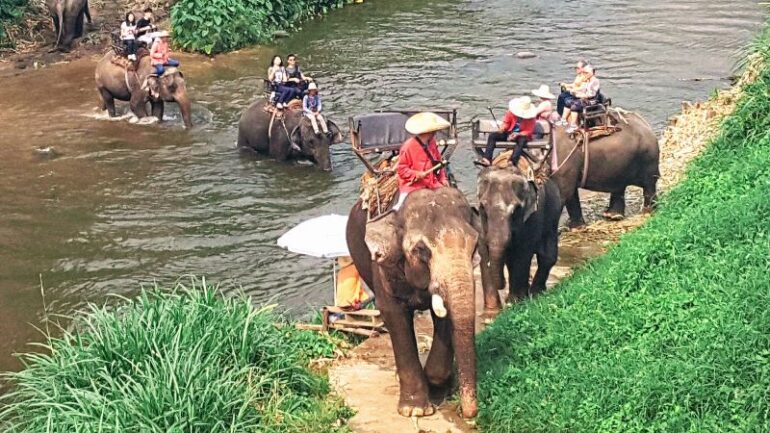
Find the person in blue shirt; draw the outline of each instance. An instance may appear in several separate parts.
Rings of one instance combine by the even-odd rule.
[[[311,82],[308,87],[308,94],[303,97],[303,112],[310,120],[315,133],[318,135],[320,134],[319,125],[324,134],[329,134],[327,125],[321,113],[322,111],[322,103],[317,86],[314,82]]]

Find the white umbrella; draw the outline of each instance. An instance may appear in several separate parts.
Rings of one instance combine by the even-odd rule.
[[[322,258],[333,258],[349,255],[345,233],[348,217],[340,215],[332,214],[318,217],[302,222],[281,236],[277,242],[279,246],[287,249],[292,252]]]

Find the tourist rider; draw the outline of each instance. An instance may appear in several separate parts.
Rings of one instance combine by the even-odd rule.
[[[322,103],[316,83],[310,82],[308,89],[308,94],[303,97],[303,114],[310,119],[313,128],[316,135],[320,135],[319,124],[324,134],[328,134],[329,132],[326,122],[321,113],[322,109]]]
[[[276,108],[283,109],[285,104],[291,100],[294,94],[294,90],[286,85],[288,78],[286,70],[283,65],[282,58],[276,54],[273,59],[271,65],[268,69],[268,81],[270,82],[274,92],[274,99],[270,102],[275,104]]]
[[[480,164],[486,165],[490,165],[493,158],[494,150],[498,141],[516,142],[513,154],[510,161],[515,165],[528,141],[532,139],[534,132],[536,123],[537,109],[532,103],[531,98],[525,96],[520,98],[515,98],[509,101],[508,109],[504,115],[502,123],[498,132],[488,134],[486,149]]]
[[[152,24],[153,14],[152,9],[149,7],[144,10],[142,18],[138,20],[136,27],[136,33],[137,39],[140,43],[144,43],[148,47],[152,46],[154,39],[154,33],[158,27]]]
[[[548,85],[544,84],[530,93],[539,98],[539,102],[537,106],[537,112],[535,130],[534,134],[536,138],[541,138],[546,134],[550,133],[551,122],[558,120],[558,116],[553,109],[552,100],[556,99],[555,95],[551,93]]]
[[[129,60],[136,60],[136,43],[135,36],[137,25],[133,12],[128,12],[125,17],[125,20],[121,23],[120,32],[120,37],[126,54]]]
[[[410,117],[405,124],[406,131],[414,135],[403,143],[399,151],[397,166],[399,197],[397,202],[393,209],[398,210],[405,200],[408,194],[413,191],[425,188],[436,189],[448,185],[448,178],[444,162],[435,139],[436,132],[450,127],[450,122],[433,112],[420,112]]]
[[[564,121],[569,122],[569,127],[567,131],[569,133],[575,132],[577,128],[577,118],[579,114],[590,100],[596,98],[600,91],[600,81],[595,75],[594,67],[590,65],[585,65],[584,70],[585,80],[581,86],[573,92],[575,98],[571,99],[567,99],[568,105],[565,109],[562,117]]]
[[[294,97],[301,98],[307,89],[309,84],[308,83],[314,81],[309,77],[304,75],[301,69],[296,54],[289,54],[287,57],[287,65],[285,69],[287,74],[287,80],[286,85],[294,90]]]
[[[589,63],[585,60],[579,60],[575,66],[576,76],[573,83],[560,83],[561,88],[561,92],[557,100],[557,113],[561,116],[566,105],[566,100],[572,96],[572,92],[580,87],[584,83],[585,78],[583,70]]]
[[[156,76],[162,76],[165,71],[165,67],[177,67],[181,64],[177,60],[169,58],[169,48],[168,44],[169,34],[167,31],[162,31],[157,33],[157,37],[153,43],[150,51],[151,61],[151,65],[155,68]]]

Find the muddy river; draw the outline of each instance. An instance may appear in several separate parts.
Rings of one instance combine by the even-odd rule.
[[[183,57],[197,127],[184,132],[175,109],[168,111],[169,121],[161,126],[106,120],[96,109],[92,57],[2,79],[0,98],[0,369],[18,368],[11,354],[40,337],[33,327],[43,318],[42,281],[49,312],[68,314],[90,301],[102,303],[110,292],[130,296],[143,284],[168,283],[185,274],[205,275],[228,292],[242,290],[259,302],[276,302],[297,313],[331,300],[328,263],[287,253],[274,245],[279,235],[300,221],[325,213],[346,213],[356,198],[362,167],[345,143],[333,149],[333,173],[240,156],[234,147],[238,114],[261,94],[261,81],[272,53],[298,53],[305,72],[319,81],[328,117],[346,125],[348,116],[380,108],[458,107],[462,122],[485,113],[488,105],[497,106],[498,116],[509,97],[526,93],[540,84],[569,79],[575,59],[585,57],[596,63],[605,93],[623,108],[640,111],[659,129],[684,100],[705,99],[714,87],[726,87],[742,50],[758,30],[765,17],[755,1],[582,0],[539,0],[511,2],[504,0],[370,0],[305,24],[302,30],[275,44],[209,59],[198,57]],[[455,171],[465,192],[473,192],[475,175],[469,147],[455,153]],[[513,55],[522,50],[536,52],[537,58],[522,60]],[[34,149],[52,147],[55,155]]]

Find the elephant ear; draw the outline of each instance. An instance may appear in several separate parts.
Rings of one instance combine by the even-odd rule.
[[[524,212],[523,221],[527,221],[530,216],[537,211],[538,203],[538,195],[539,191],[537,186],[534,181],[527,181],[526,196],[524,200],[523,208]]]
[[[302,136],[301,125],[297,125],[299,126],[294,127],[290,135],[290,139],[291,143],[301,148],[302,148]]]
[[[395,263],[399,261],[403,255],[401,248],[401,240],[403,231],[399,224],[396,212],[391,212],[378,219],[370,222],[366,224],[365,242],[372,256],[373,260],[379,263]]]
[[[344,141],[344,136],[339,127],[332,121],[326,121],[329,132],[333,135],[331,144],[336,144],[340,143]]]

